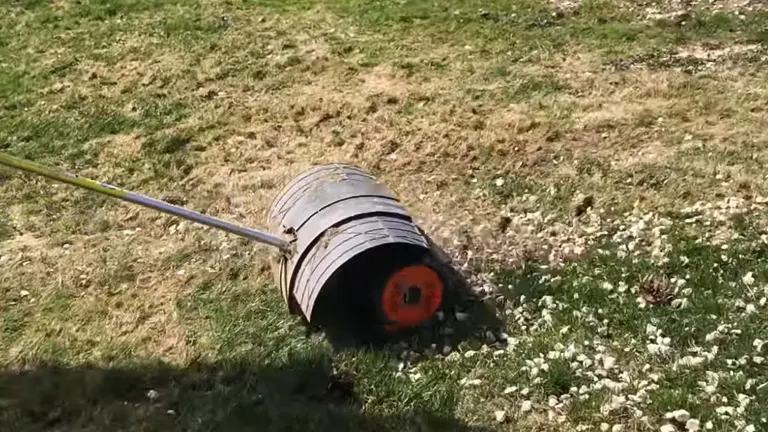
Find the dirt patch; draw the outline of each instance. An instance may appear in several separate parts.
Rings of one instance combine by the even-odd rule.
[[[71,0],[52,0],[51,3],[51,7],[55,10],[67,11],[68,10],[73,6],[78,3],[78,2]]]
[[[716,72],[720,73],[733,72],[733,68],[740,65],[761,64],[768,61],[768,52],[765,47],[759,44],[752,44],[725,46],[698,44],[680,47],[674,50],[650,53],[610,62],[607,67],[613,70],[633,70],[647,68],[654,70],[671,70],[693,74],[705,72]]]
[[[654,2],[653,6],[632,4],[626,5],[630,8],[636,10],[640,9],[642,15],[646,21],[670,21],[680,24],[691,20],[691,13],[730,13],[741,14],[766,10],[768,4],[763,0],[706,0],[693,2],[689,0],[682,0],[678,1]]]
[[[146,88],[162,88],[176,83],[173,78],[181,75],[188,68],[188,61],[180,54],[157,53],[150,58],[123,59],[116,63],[86,61],[78,65],[77,73],[78,90],[85,94],[98,94],[105,97],[115,97]],[[145,42],[128,40],[121,43],[128,46],[132,44],[141,47]]]
[[[649,164],[656,165],[662,165],[671,160],[676,153],[676,148],[662,143],[657,140],[645,142],[644,147],[625,155],[626,159],[616,159],[613,164],[614,168],[625,169],[635,166],[644,166]]]
[[[401,100],[409,91],[409,84],[404,80],[397,78],[393,68],[387,66],[383,67],[377,67],[363,74],[360,79],[363,82],[359,89],[365,97],[377,96],[392,101],[389,103],[395,103],[394,98]],[[358,92],[352,90],[353,95]]]
[[[300,52],[301,56],[313,62],[327,60],[331,52],[330,46],[324,41],[320,39],[308,36],[301,41]]]
[[[45,238],[38,237],[30,233],[25,233],[0,242],[0,253],[3,253],[0,257],[0,262],[6,261],[10,260],[10,256],[16,253],[22,252],[26,250],[40,248],[45,246],[46,242]]]
[[[550,3],[555,10],[560,11],[567,13],[571,12],[577,9],[581,5],[581,0],[551,0]]]
[[[106,165],[114,164],[127,157],[140,155],[141,151],[141,140],[139,136],[135,134],[118,134],[100,139],[90,144],[91,145],[99,146],[101,150],[99,153],[99,164]]]
[[[758,44],[751,44],[724,46],[724,47],[700,44],[695,44],[679,48],[676,57],[681,58],[693,58],[710,61],[714,61],[726,58],[742,55],[759,51],[765,51],[765,46]]]

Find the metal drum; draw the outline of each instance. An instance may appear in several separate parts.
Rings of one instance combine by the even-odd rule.
[[[355,166],[340,164],[328,164],[314,167],[297,176],[277,196],[268,212],[268,222],[273,232],[281,233],[292,242],[293,252],[272,264],[278,286],[292,313],[300,313],[309,323],[323,327],[338,325],[362,326],[368,323],[388,331],[416,326],[431,317],[442,303],[444,283],[438,271],[426,263],[432,251],[426,238],[392,192],[370,174]]]

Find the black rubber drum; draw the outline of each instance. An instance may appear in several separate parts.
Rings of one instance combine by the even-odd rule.
[[[373,326],[389,332],[416,326],[433,316],[442,302],[444,283],[439,273],[428,264],[427,256],[432,253],[428,241],[395,196],[369,173],[350,165],[332,164],[314,167],[299,175],[278,194],[269,211],[269,223],[272,229],[292,239],[295,250],[288,258],[274,262],[275,276],[282,294],[293,313],[299,313],[312,324],[324,327],[337,325],[352,326]]]

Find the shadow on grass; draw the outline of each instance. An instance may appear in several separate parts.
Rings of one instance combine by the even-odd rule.
[[[425,409],[381,415],[364,413],[355,394],[353,373],[333,373],[330,360],[311,358],[282,367],[253,369],[229,365],[194,365],[181,369],[165,364],[160,364],[123,368],[41,366],[23,371],[0,371],[0,430],[28,431],[49,430],[169,431],[398,431],[483,431],[487,429],[467,426],[443,412],[435,412]]]

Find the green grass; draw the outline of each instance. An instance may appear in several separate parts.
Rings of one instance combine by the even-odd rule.
[[[0,150],[158,197],[173,194],[194,210],[261,227],[261,213],[291,174],[311,163],[345,160],[370,168],[434,231],[449,230],[443,246],[491,290],[462,325],[451,310],[414,337],[387,347],[337,349],[322,334],[308,333],[298,317],[289,315],[266,267],[266,252],[247,243],[164,216],[3,169],[0,176],[0,430],[28,430],[531,431],[580,431],[621,424],[625,431],[660,430],[667,412],[683,409],[718,432],[750,425],[763,430],[768,374],[754,341],[768,341],[765,313],[768,281],[765,160],[766,10],[716,12],[697,6],[684,21],[648,19],[642,6],[632,11],[615,1],[583,1],[573,9],[556,12],[549,2],[534,0],[455,1],[175,1],[5,1],[0,7]],[[650,276],[684,306],[638,304]],[[576,215],[572,204],[579,193],[594,198],[592,208]],[[492,311],[506,320],[499,329],[474,314]],[[507,218],[504,234],[482,230],[500,226],[500,215]],[[716,414],[721,406],[735,407],[731,417]],[[698,200],[711,206],[683,212]],[[341,377],[355,374],[353,390]]]
[[[184,368],[160,364],[142,366],[129,345],[73,345],[51,333],[24,357],[35,361],[32,371],[22,375],[9,371],[3,373],[3,398],[11,402],[1,421],[23,428],[44,422],[80,427],[133,428],[137,422],[151,428],[207,429],[212,428],[244,429],[253,424],[270,424],[282,430],[376,427],[414,427],[422,421],[434,428],[457,426],[448,420],[460,404],[466,416],[491,419],[485,401],[512,412],[522,399],[531,399],[538,408],[551,396],[559,396],[594,382],[587,374],[596,368],[573,368],[568,359],[545,360],[549,370],[540,373],[538,384],[524,361],[573,344],[591,358],[599,345],[618,358],[618,366],[609,373],[612,378],[621,371],[629,372],[634,383],[646,377],[639,369],[647,363],[651,373],[663,374],[650,402],[641,408],[657,425],[668,410],[686,409],[702,421],[719,421],[711,414],[720,403],[700,400],[696,395],[707,371],[728,371],[727,360],[752,354],[754,338],[766,339],[768,329],[758,314],[743,316],[736,301],[757,303],[741,280],[747,268],[755,274],[754,286],[762,286],[768,273],[765,261],[768,245],[754,242],[755,231],[723,252],[721,248],[698,243],[699,238],[672,227],[667,264],[658,264],[645,252],[619,259],[613,241],[594,248],[589,257],[553,272],[503,272],[498,282],[529,298],[520,305],[529,318],[527,330],[513,323],[507,331],[520,341],[515,350],[497,357],[482,353],[454,362],[435,357],[425,359],[416,366],[421,377],[415,381],[395,377],[395,359],[381,353],[360,351],[332,353],[320,337],[305,338],[300,324],[284,318],[281,301],[273,290],[257,289],[235,271],[222,271],[223,276],[200,283],[176,305],[176,312],[189,327],[188,342],[205,355]],[[684,286],[693,288],[687,309],[674,310],[669,307],[637,308],[633,289],[648,272],[663,272],[688,280]],[[325,387],[330,364],[358,373],[356,392],[363,400],[364,414],[348,406],[328,405]],[[720,353],[704,366],[673,370],[668,367],[694,346],[710,348],[704,337],[725,322],[743,331],[718,342]],[[3,342],[10,344],[26,336],[34,305],[25,305],[26,313],[19,313],[19,304],[3,311]],[[567,416],[583,424],[632,421],[619,413],[600,414],[601,404],[585,399],[572,406]],[[742,389],[748,379],[762,384],[768,376],[762,367],[740,367],[741,381],[723,383],[722,395],[732,397],[727,388],[760,398],[765,395]],[[666,357],[649,356],[646,349],[646,326],[652,323],[673,339]],[[38,312],[50,320],[40,330],[66,322],[71,299],[49,298]],[[114,360],[99,366],[43,367],[70,358],[87,358],[97,346]],[[543,295],[551,296],[551,327],[536,327],[544,311]],[[459,379],[479,374],[484,383],[475,390],[460,387]],[[502,391],[509,386],[532,389],[525,398],[514,392],[502,398]],[[760,405],[757,401],[745,410],[745,418],[758,420]],[[101,313],[90,311],[92,320],[108,319],[108,308]],[[159,391],[159,400],[147,400],[146,391]],[[614,291],[606,292],[604,281],[613,283]],[[555,275],[561,282],[555,286],[548,283]],[[618,293],[621,281],[629,288]]]

